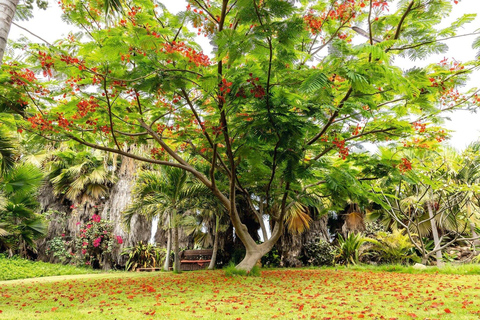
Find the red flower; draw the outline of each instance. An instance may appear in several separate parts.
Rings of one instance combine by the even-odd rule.
[[[123,240],[121,236],[116,236],[116,237],[118,244],[122,244],[123,242]]]
[[[92,217],[92,219],[93,221],[98,223],[99,222],[101,221],[101,217],[98,215],[94,214]]]

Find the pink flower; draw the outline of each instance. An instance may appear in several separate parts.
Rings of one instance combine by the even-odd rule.
[[[88,224],[87,227],[87,229],[89,229],[93,226],[89,224]]]
[[[88,242],[83,242],[82,244],[85,248],[88,244]]]
[[[118,244],[122,244],[123,242],[123,240],[121,236],[116,236],[116,237]]]
[[[63,237],[65,237],[65,234],[63,233],[60,235]]]
[[[94,247],[98,247],[100,244],[102,239],[99,237],[97,238],[93,241],[93,245]]]
[[[86,265],[90,265],[91,264],[90,261],[86,261],[85,263]]]
[[[81,251],[84,256],[87,252],[87,250],[86,249],[82,249],[82,251]]]
[[[76,224],[77,226],[81,224],[82,223],[78,222]]]
[[[101,221],[101,217],[98,215],[94,214],[92,217],[92,219],[93,221],[98,223],[99,222]]]

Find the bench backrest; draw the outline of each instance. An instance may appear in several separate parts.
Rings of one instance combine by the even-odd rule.
[[[209,259],[212,257],[213,253],[213,249],[202,249],[200,250],[187,250],[183,251],[181,256],[186,259],[200,259],[204,258]]]

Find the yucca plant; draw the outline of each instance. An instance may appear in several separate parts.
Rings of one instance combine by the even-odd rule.
[[[155,268],[163,263],[163,261],[165,258],[166,252],[164,248],[160,248],[148,243],[146,244],[141,241],[135,246],[131,247],[127,247],[122,250],[122,255],[128,255],[128,259],[125,267],[126,271],[132,270],[134,271],[138,268]]]
[[[338,236],[339,247],[338,248],[338,253],[335,257],[335,259],[338,263],[348,265],[353,264],[357,264],[359,260],[359,254],[360,256],[359,250],[362,245],[366,240],[362,233],[350,233],[344,238],[340,233]]]

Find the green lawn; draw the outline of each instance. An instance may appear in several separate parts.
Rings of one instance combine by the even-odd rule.
[[[225,278],[223,270],[213,271],[185,272],[180,274],[164,273],[127,273],[99,274],[88,276],[72,276],[65,280],[45,278],[0,283],[0,319],[225,319],[361,319],[478,319],[480,315],[480,276],[471,275],[417,274],[347,270],[343,269],[273,269],[263,270],[260,277],[239,277]]]
[[[80,268],[69,265],[53,264],[41,262],[36,262],[15,257],[6,259],[5,256],[0,254],[0,281],[6,280],[21,279],[37,277],[41,277],[61,275],[67,275],[82,274],[95,273],[94,270],[87,268]]]

